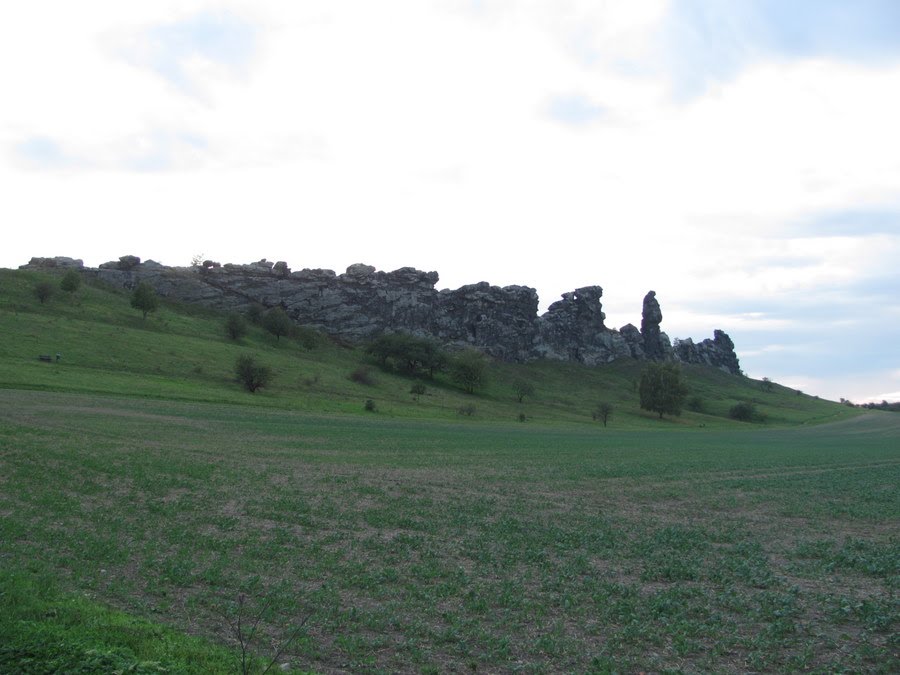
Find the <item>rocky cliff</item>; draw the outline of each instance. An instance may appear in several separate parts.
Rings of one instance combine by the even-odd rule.
[[[94,269],[84,267],[82,261],[70,258],[33,258],[23,269],[74,268],[112,285],[129,288],[146,281],[162,296],[221,309],[242,311],[257,303],[267,307],[281,306],[296,322],[354,342],[364,342],[384,332],[403,332],[432,337],[449,346],[474,346],[503,361],[527,361],[541,358],[572,361],[595,365],[623,358],[676,361],[710,365],[737,375],[741,371],[731,338],[718,329],[712,338],[695,344],[691,339],[676,340],[674,348],[661,328],[662,312],[653,290],[644,297],[641,330],[630,324],[617,331],[606,326],[601,301],[602,287],[588,286],[566,293],[539,317],[537,291],[525,286],[496,287],[484,282],[450,290],[435,290],[439,274],[406,267],[387,273],[363,264],[351,265],[342,275],[326,269],[304,269],[293,273],[286,263],[262,261],[244,265],[224,264],[208,261],[197,267],[167,267],[150,260],[143,262],[135,256],[125,256]]]

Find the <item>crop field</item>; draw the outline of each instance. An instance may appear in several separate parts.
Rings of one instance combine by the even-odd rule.
[[[233,404],[138,399],[111,395],[0,389],[0,585],[0,659],[46,658],[52,642],[75,650],[102,633],[109,651],[86,654],[111,659],[149,630],[162,642],[186,636],[207,661],[194,660],[196,670],[240,671],[234,621],[242,614],[252,656],[284,663],[312,672],[607,671],[899,671],[898,588],[900,574],[900,416],[879,412],[815,426],[720,428],[605,429],[598,425],[556,425],[335,415]],[[191,670],[162,653],[151,672]],[[29,593],[46,604],[23,605]]]

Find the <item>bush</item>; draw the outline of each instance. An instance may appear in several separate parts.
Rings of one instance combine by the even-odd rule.
[[[371,374],[370,369],[366,366],[360,366],[353,371],[349,376],[350,380],[359,384],[368,385],[373,385],[375,381]]]
[[[321,345],[324,341],[324,336],[316,330],[308,327],[294,325],[292,332],[292,336],[305,350],[312,350]]]
[[[698,395],[694,395],[689,398],[686,405],[687,409],[693,412],[702,413],[705,408],[705,404],[702,398]]]
[[[476,407],[472,404],[462,405],[457,411],[457,414],[465,416],[473,416],[476,412]]]
[[[276,342],[280,342],[280,337],[290,335],[293,327],[293,323],[283,308],[276,307],[266,312],[262,320],[262,325],[267,331],[276,337]]]
[[[236,362],[235,369],[238,379],[249,392],[254,393],[258,389],[268,385],[271,381],[272,375],[271,369],[258,363],[253,356],[246,354],[239,356]]]
[[[595,421],[600,420],[606,428],[609,419],[611,416],[614,409],[612,404],[604,401],[599,403],[592,414],[592,417]]]
[[[410,389],[410,394],[417,396],[424,395],[427,390],[425,385],[421,383],[414,383]]]
[[[267,309],[262,305],[258,303],[254,303],[247,308],[246,313],[247,320],[254,325],[262,325],[263,318]]]
[[[136,309],[142,312],[144,320],[148,314],[156,311],[159,305],[159,301],[155,291],[149,284],[141,282],[137,286],[133,292],[131,299],[131,306]]]
[[[373,399],[367,399],[364,405],[364,409],[369,412],[376,412],[377,408],[375,403]]]
[[[34,288],[35,295],[41,304],[44,304],[47,300],[51,298],[54,292],[54,288],[48,281],[38,282]]]
[[[486,385],[486,375],[487,363],[485,356],[478,350],[470,348],[463,351],[454,358],[451,368],[452,379],[463,388],[469,395]]]
[[[410,375],[423,374],[430,378],[445,368],[448,360],[444,351],[432,340],[402,333],[390,333],[379,336],[368,346],[367,351],[379,364],[383,369],[395,371]]]
[[[730,408],[728,416],[732,419],[745,422],[762,422],[764,418],[756,409],[755,404],[751,402],[739,402]]]
[[[63,276],[60,283],[60,286],[63,291],[70,294],[75,293],[80,287],[82,279],[79,273],[74,270],[68,270]]]
[[[526,396],[533,396],[535,392],[534,385],[527,381],[523,380],[518,380],[513,383],[513,388],[519,403],[522,403]]]
[[[230,313],[226,318],[224,327],[226,335],[233,340],[238,340],[247,334],[247,325],[243,317],[236,313]]]

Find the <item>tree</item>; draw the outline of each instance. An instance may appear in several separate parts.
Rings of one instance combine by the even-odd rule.
[[[71,294],[76,292],[80,288],[81,282],[81,276],[74,270],[70,270],[65,273],[60,282],[60,286],[63,291]]]
[[[237,340],[247,334],[247,325],[243,317],[236,313],[230,313],[226,318],[225,324],[224,328],[227,336],[233,340]]]
[[[688,388],[683,381],[680,369],[675,364],[667,363],[663,364],[651,363],[643,370],[639,386],[640,408],[658,413],[660,419],[666,414],[679,415],[688,392]]]
[[[275,307],[268,311],[263,318],[263,326],[267,331],[275,336],[278,343],[281,336],[285,336],[290,334],[293,326],[293,323],[282,307]]]
[[[451,366],[451,375],[453,380],[462,387],[467,393],[471,394],[486,384],[486,371],[487,363],[484,355],[476,349],[468,348],[458,354],[454,359]]]
[[[763,377],[761,381],[761,389],[766,392],[773,392],[774,388],[773,382],[767,377]]]
[[[729,417],[738,421],[751,422],[760,419],[755,406],[752,402],[739,402],[730,408],[729,413]]]
[[[154,312],[158,309],[159,301],[156,292],[149,284],[142,282],[137,285],[132,294],[131,301],[131,306],[136,309],[142,312],[144,320],[149,313]]]
[[[272,370],[266,366],[259,364],[252,355],[244,354],[238,357],[235,367],[235,371],[239,380],[249,392],[254,393],[258,389],[268,385],[272,376]]]
[[[595,420],[601,420],[605,428],[613,412],[614,408],[611,403],[604,401],[598,404],[591,417]]]
[[[48,281],[41,281],[34,288],[34,293],[41,304],[45,303],[53,294],[54,288]]]
[[[436,371],[441,371],[446,367],[447,357],[443,350],[432,340],[403,333],[388,333],[378,337],[368,346],[367,351],[380,365],[384,370],[392,370],[411,375],[424,374],[431,378]]]
[[[533,396],[535,391],[533,384],[524,380],[517,380],[512,384],[518,401],[521,404],[526,396]]]

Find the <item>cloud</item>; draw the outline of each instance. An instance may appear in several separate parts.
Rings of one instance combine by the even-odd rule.
[[[82,171],[128,171],[147,172],[189,168],[201,165],[210,149],[208,141],[201,136],[183,131],[169,131],[161,129],[154,129],[147,132],[137,133],[96,144],[64,145],[58,140],[41,136],[33,136],[13,144],[12,153],[17,163],[30,169],[45,171],[77,170]]]
[[[549,101],[546,107],[547,114],[552,120],[566,125],[578,127],[592,123],[605,118],[607,111],[603,107],[592,102],[588,97],[581,94],[555,95]]]
[[[670,66],[675,93],[681,98],[691,98],[705,92],[710,84],[730,80],[748,65],[758,61],[810,59],[822,58],[870,65],[896,62],[900,57],[900,5],[894,0],[789,0],[731,0],[726,3],[715,0],[673,0],[659,28],[664,48],[660,56]]]
[[[201,74],[209,75],[210,69],[220,68],[232,75],[240,72],[248,65],[256,50],[257,42],[257,30],[253,25],[226,11],[214,12],[202,12],[177,21],[153,26],[130,34],[119,36],[118,52],[129,62],[136,66],[150,69],[180,90],[186,93],[197,94],[202,85]]]
[[[858,208],[837,210],[808,216],[798,223],[785,229],[785,233],[794,236],[802,235],[813,236],[851,236],[856,237],[878,235],[891,235],[900,237],[900,208]]]
[[[13,145],[12,152],[14,158],[18,164],[31,169],[48,170],[68,169],[83,163],[80,159],[69,154],[58,141],[44,136],[31,136]]]

